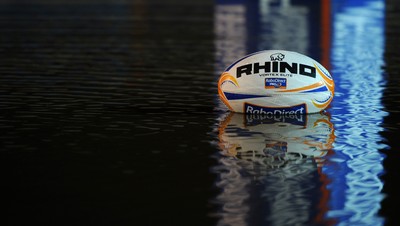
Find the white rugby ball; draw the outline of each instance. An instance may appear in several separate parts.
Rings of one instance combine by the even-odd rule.
[[[327,70],[320,63],[309,57],[296,52],[281,50],[266,50],[248,55],[238,60],[231,65],[221,74],[218,84],[218,92],[222,101],[231,111],[249,114],[269,114],[274,115],[303,114],[320,112],[327,108],[334,96],[334,82],[332,77]]]

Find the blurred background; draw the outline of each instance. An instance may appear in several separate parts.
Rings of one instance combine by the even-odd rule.
[[[399,63],[400,6],[393,0],[302,0],[218,0],[194,1],[172,0],[165,1],[149,0],[69,0],[0,0],[0,160],[4,201],[4,225],[211,225],[398,225],[399,179]],[[298,52],[314,58],[330,71],[336,83],[335,96],[329,108],[321,114],[282,118],[269,118],[230,113],[218,98],[217,80],[226,67],[246,54],[267,49],[281,49]]]

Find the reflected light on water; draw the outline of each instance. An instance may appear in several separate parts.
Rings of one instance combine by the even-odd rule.
[[[259,4],[260,12],[260,37],[258,49],[280,49],[283,45],[287,49],[291,49],[301,53],[307,52],[310,44],[308,41],[310,38],[308,31],[310,30],[307,18],[311,9],[303,5],[299,5],[291,4],[291,0],[284,0],[279,2],[268,0],[260,0]],[[293,42],[294,38],[298,41]]]
[[[383,0],[349,1],[277,1],[273,0],[243,1],[239,0],[223,1],[217,0],[215,11],[215,33],[216,59],[215,70],[217,76],[229,64],[245,54],[267,49],[285,49],[302,53],[321,61],[331,72],[336,84],[335,97],[326,115],[310,115],[305,118],[259,118],[235,114],[221,115],[218,133],[218,144],[221,151],[217,157],[219,164],[211,169],[218,177],[216,184],[221,193],[212,201],[221,209],[215,213],[219,218],[220,225],[256,225],[267,223],[271,225],[293,224],[300,225],[322,224],[327,225],[384,225],[384,219],[378,215],[380,204],[383,198],[382,191],[383,184],[379,177],[383,172],[382,162],[385,156],[378,151],[386,148],[379,133],[383,129],[380,125],[387,114],[383,109],[381,102],[383,87],[385,83],[382,72],[384,44],[384,11],[385,5]],[[221,103],[219,110],[225,110]]]
[[[338,219],[342,225],[356,224],[369,225],[383,225],[383,219],[377,215],[383,198],[381,192],[383,185],[379,177],[383,172],[382,161],[384,157],[378,150],[386,147],[380,143],[382,139],[379,133],[383,129],[380,125],[387,114],[383,109],[381,102],[384,81],[382,72],[384,44],[384,2],[379,0],[372,1],[339,1],[333,2],[333,31],[334,29],[332,48],[332,73],[337,84],[334,102],[332,104],[332,121],[335,125],[337,138],[334,145],[335,154],[331,156],[329,160],[330,164],[323,168],[324,173],[328,175],[331,181],[329,188],[332,192],[332,196],[330,200],[330,210],[326,216]]]
[[[294,115],[286,117],[274,117],[246,115],[234,113],[229,113],[222,119],[219,128],[219,145],[221,152],[218,158],[219,164],[211,170],[218,175],[217,187],[222,191],[214,201],[222,207],[217,214],[220,218],[219,225],[259,225],[259,223],[269,223],[273,225],[319,223],[323,221],[323,214],[327,207],[328,190],[313,181],[318,180],[322,185],[327,183],[326,178],[321,172],[321,168],[324,164],[324,157],[331,154],[332,145],[335,139],[334,128],[328,115],[323,114],[303,115]],[[323,199],[313,199],[320,195]],[[318,206],[322,209],[318,211],[314,206]]]

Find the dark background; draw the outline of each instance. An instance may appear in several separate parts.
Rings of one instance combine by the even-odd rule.
[[[213,73],[213,1],[174,1],[170,2],[152,1],[40,1],[12,1],[0,4],[0,48],[1,60],[0,75],[1,143],[2,187],[6,189],[4,206],[7,225],[146,225],[212,225],[215,219],[207,217],[212,208],[208,201],[216,192],[212,186],[214,179],[208,168],[215,162],[210,156],[215,152],[215,146],[209,143],[215,135],[211,133],[216,116],[214,111],[216,90]]]
[[[399,140],[400,134],[399,130],[400,126],[399,112],[400,108],[399,101],[399,89],[400,81],[399,77],[400,65],[400,44],[399,40],[400,24],[396,21],[400,21],[400,6],[395,0],[386,0],[386,12],[385,29],[386,41],[384,57],[386,64],[384,68],[386,72],[387,84],[383,93],[382,101],[389,114],[384,120],[384,126],[386,129],[382,134],[385,139],[384,143],[389,145],[391,148],[381,151],[387,156],[383,162],[385,170],[385,174],[381,177],[384,182],[383,192],[388,196],[382,201],[382,207],[380,214],[386,217],[388,225],[394,225],[399,224],[398,209],[398,205],[400,202],[400,194],[399,196],[400,186],[398,182],[400,175],[400,142]]]

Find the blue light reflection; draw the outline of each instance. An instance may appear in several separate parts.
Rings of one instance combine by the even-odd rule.
[[[287,135],[288,131],[282,132],[261,120],[258,124],[249,124],[248,119],[235,116],[227,123],[222,114],[218,130],[220,150],[223,154],[218,156],[219,163],[212,170],[219,177],[215,184],[221,191],[220,195],[213,200],[221,209],[214,214],[220,217],[220,225],[252,225],[259,224],[278,225],[289,221],[297,225],[383,225],[385,219],[378,215],[380,204],[384,197],[382,193],[383,183],[378,177],[384,173],[382,162],[385,157],[379,150],[386,148],[379,133],[382,129],[381,124],[386,115],[381,102],[385,81],[383,76],[384,26],[384,17],[385,5],[383,0],[351,1],[331,1],[327,0],[309,1],[287,0],[283,1],[271,0],[248,1],[240,0],[216,1],[215,12],[216,78],[230,63],[247,54],[266,49],[284,49],[299,52],[318,60],[329,69],[336,83],[335,96],[328,111],[329,116],[326,120],[335,134],[322,136],[325,140],[321,141],[317,138],[321,131],[314,131],[311,124],[298,129],[295,122],[285,126],[297,134]],[[299,141],[306,138],[333,146],[320,149],[328,152],[321,158],[306,158],[303,163],[288,158],[292,149],[288,149],[291,140]],[[281,152],[265,152],[265,149],[272,141]],[[250,154],[257,150],[261,150],[254,155],[231,155],[237,149]],[[270,161],[272,153],[275,159],[282,157],[284,161]],[[218,109],[224,111],[225,108],[221,102]],[[283,163],[282,167],[273,165]]]
[[[331,190],[330,207],[326,217],[338,219],[339,225],[359,224],[366,225],[382,225],[385,221],[378,214],[383,196],[381,192],[383,185],[379,177],[383,172],[382,161],[384,157],[378,150],[386,147],[379,142],[383,139],[379,134],[383,129],[380,125],[387,114],[384,110],[381,101],[382,93],[385,82],[381,68],[384,63],[383,59],[384,43],[384,2],[380,0],[374,1],[332,1],[333,19],[333,31],[331,55],[331,72],[334,76],[336,87],[334,100],[331,105],[332,121],[335,126],[337,138],[334,145],[335,154],[328,157],[330,164],[326,164],[323,168],[323,172],[330,178],[331,182],[327,189]]]

